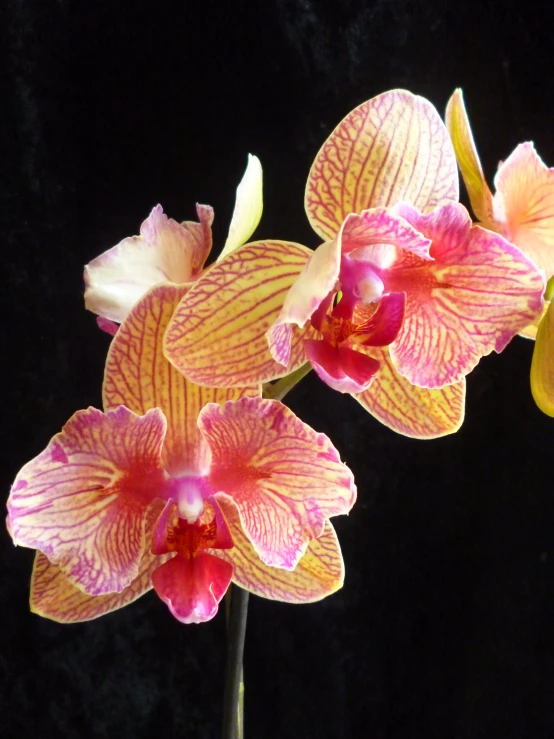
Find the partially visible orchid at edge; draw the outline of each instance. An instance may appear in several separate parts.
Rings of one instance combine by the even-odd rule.
[[[85,307],[97,315],[98,325],[113,336],[121,322],[133,306],[148,289],[161,282],[177,284],[191,284],[205,271],[205,264],[212,250],[212,226],[214,215],[212,206],[196,204],[199,222],[187,221],[180,223],[168,217],[160,205],[155,206],[140,228],[140,235],[126,238],[91,261],[84,269],[85,293]],[[263,208],[261,163],[256,156],[249,155],[246,170],[236,192],[236,200],[227,239],[218,259],[222,258],[247,241],[255,230],[260,220]]]
[[[532,142],[525,142],[518,145],[505,161],[500,163],[494,179],[495,191],[494,196],[487,184],[474,141],[461,90],[457,89],[452,96],[446,109],[446,123],[451,136],[459,166],[475,216],[487,228],[498,232],[528,255],[544,271],[549,284],[545,292],[546,306],[536,320],[519,333],[527,338],[536,339],[531,369],[531,390],[538,407],[547,415],[554,416],[554,309],[551,303],[554,293],[554,168],[548,168],[537,153]]]
[[[247,244],[235,250],[197,280],[178,307],[165,335],[166,357],[191,380],[210,387],[239,387],[280,378],[309,362],[321,378],[334,389],[351,393],[375,417],[397,432],[420,438],[432,438],[457,431],[464,418],[465,377],[485,354],[502,351],[510,340],[540,315],[543,306],[544,276],[532,261],[500,234],[473,224],[466,210],[458,201],[458,176],[454,151],[445,125],[431,103],[404,90],[394,90],[367,101],[346,116],[325,142],[312,165],[306,188],[305,206],[310,223],[323,242],[314,252],[296,243],[268,240]]]
[[[187,286],[162,283],[149,290],[132,308],[111,342],[103,386],[104,412],[91,408],[77,412],[39,455],[24,466],[16,477],[8,503],[8,528],[15,544],[37,549],[31,587],[31,610],[59,622],[85,621],[126,605],[153,587],[177,619],[185,623],[200,623],[213,617],[231,581],[260,596],[296,603],[317,601],[341,587],[344,571],[339,545],[329,518],[350,511],[356,494],[352,475],[327,437],[312,430],[279,401],[261,399],[258,385],[239,389],[205,389],[186,380],[164,357],[162,343],[164,331]]]

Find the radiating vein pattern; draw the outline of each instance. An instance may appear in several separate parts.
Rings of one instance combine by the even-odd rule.
[[[403,200],[426,212],[445,199],[458,200],[457,170],[454,153],[446,128],[431,103],[404,90],[396,90],[378,96],[360,105],[345,117],[329,137],[317,155],[310,171],[305,194],[305,208],[312,226],[322,239],[334,238],[347,214],[369,208],[393,205]]]
[[[294,329],[290,360],[287,368],[276,362],[271,356],[265,334],[278,317],[287,293],[313,252],[305,247],[288,242],[264,241],[242,246],[212,267],[186,294],[177,309],[166,333],[165,349],[167,358],[189,379],[200,384],[215,387],[238,387],[271,380],[285,375],[307,361],[302,346],[304,337],[311,334],[311,329]]]

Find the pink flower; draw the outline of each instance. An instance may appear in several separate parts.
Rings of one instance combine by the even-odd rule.
[[[348,512],[355,500],[354,478],[327,437],[312,430],[279,402],[260,398],[257,386],[238,390],[202,388],[185,380],[163,357],[162,336],[173,312],[187,287],[164,284],[152,288],[131,310],[113,340],[108,355],[104,386],[104,413],[92,408],[77,412],[44,451],[22,468],[14,483],[8,503],[8,526],[15,543],[38,550],[33,576],[31,600],[33,610],[57,621],[88,620],[133,601],[152,586],[180,621],[200,623],[213,617],[231,579],[254,593],[291,602],[308,602],[322,598],[341,586],[343,575],[342,557],[329,517]]]
[[[262,242],[241,247],[198,280],[176,310],[166,336],[166,356],[191,380],[210,386],[245,386],[252,382],[266,382],[291,372],[308,360],[325,383],[338,390],[352,393],[369,412],[397,432],[421,438],[432,438],[457,431],[464,416],[465,378],[483,355],[503,349],[511,337],[536,318],[542,308],[543,277],[531,261],[499,235],[471,225],[468,214],[458,201],[458,182],[455,155],[444,123],[430,102],[402,90],[389,91],[358,106],[335,128],[315,158],[306,185],[305,209],[311,224],[323,242],[314,252],[287,242]]]

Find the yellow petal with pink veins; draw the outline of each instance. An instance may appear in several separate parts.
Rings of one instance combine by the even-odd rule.
[[[554,417],[554,301],[551,300],[549,308],[538,329],[533,355],[531,369],[531,388],[533,397],[539,409],[549,416]]]
[[[103,392],[105,410],[124,405],[140,415],[152,408],[161,408],[167,420],[167,432],[163,448],[162,459],[165,469],[172,475],[195,469],[199,471],[206,465],[206,448],[202,444],[197,425],[198,414],[205,404],[211,402],[218,403],[248,395],[260,394],[259,387],[255,386],[239,389],[212,389],[198,386],[184,378],[182,374],[169,363],[163,353],[163,337],[174,311],[187,290],[186,286],[162,284],[153,288],[137,303],[121,326],[111,343],[106,364]]]
[[[272,358],[265,334],[277,318],[287,294],[313,252],[305,247],[288,242],[264,241],[241,246],[209,269],[188,291],[174,313],[165,336],[165,354],[174,366],[193,382],[212,387],[242,387],[275,379],[289,373],[306,362],[302,340],[312,329],[293,329],[290,361],[286,368]]]
[[[458,200],[458,180],[454,152],[445,126],[437,112],[430,102],[405,90],[391,90],[363,103],[346,116],[331,134],[317,155],[310,171],[305,192],[305,208],[312,227],[323,240],[335,238],[345,218],[351,213],[375,207],[392,205],[403,200],[425,211],[447,199]]]
[[[234,567],[233,582],[243,588],[262,597],[292,603],[308,603],[320,600],[341,588],[344,580],[344,564],[337,536],[330,521],[326,522],[323,532],[319,538],[311,540],[305,553],[292,571],[266,565],[260,559],[242,528],[236,506],[226,501],[221,501],[221,506],[232,534],[234,548],[227,550],[209,550],[214,554],[230,562]]]
[[[153,572],[174,554],[158,556],[152,554],[147,547],[139,564],[137,577],[121,592],[95,596],[86,594],[70,582],[58,567],[50,563],[46,556],[40,552],[36,554],[31,581],[30,608],[33,613],[60,623],[73,623],[87,621],[94,619],[130,604],[152,588],[151,577]],[[146,532],[146,541],[150,540],[153,525],[161,506],[155,502],[147,515]]]
[[[364,392],[353,397],[376,418],[395,432],[415,438],[426,439],[436,438],[456,432],[463,422],[465,409],[465,380],[443,388],[430,390],[413,385],[397,372],[386,349],[371,348],[371,355],[381,363],[379,371],[371,386]]]
[[[462,89],[457,89],[449,100],[446,111],[446,123],[454,148],[457,160],[470,200],[474,212],[478,220],[488,227],[497,230],[494,223],[492,194],[486,182],[471,130],[463,98]]]
[[[497,218],[504,226],[506,238],[525,252],[540,268],[544,269],[548,280],[554,273],[554,168],[547,168],[536,152],[532,143],[528,142],[517,146],[510,156],[501,164],[495,178],[496,193],[495,198],[495,206]]]

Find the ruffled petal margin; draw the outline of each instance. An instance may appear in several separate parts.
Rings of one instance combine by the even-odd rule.
[[[332,516],[348,513],[355,501],[356,491],[352,473],[340,460],[338,452],[327,437],[314,431],[279,401],[250,398],[244,398],[235,402],[228,402],[222,407],[212,404],[206,406],[200,414],[199,427],[210,448],[212,459],[209,475],[209,482],[217,500],[228,501],[237,507],[242,527],[262,561],[268,565],[293,570],[306,550],[309,542],[323,533],[326,519]]]

